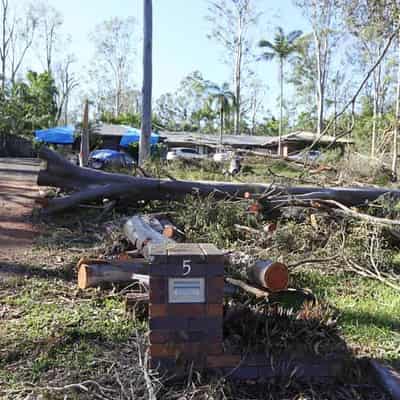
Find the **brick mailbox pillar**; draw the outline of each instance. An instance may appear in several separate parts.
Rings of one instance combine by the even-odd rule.
[[[191,363],[200,368],[206,366],[208,356],[216,356],[222,354],[223,301],[224,285],[224,256],[215,246],[208,244],[169,244],[165,245],[149,245],[148,254],[150,265],[150,297],[149,314],[151,367],[156,368],[160,367],[164,369],[175,368],[180,366],[184,367]]]

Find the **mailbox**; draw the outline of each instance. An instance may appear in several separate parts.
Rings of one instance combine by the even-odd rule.
[[[214,246],[209,244],[189,244],[175,244],[149,245],[148,254],[150,265],[150,295],[149,314],[151,367],[174,368],[180,365],[184,367],[189,363],[194,363],[198,367],[204,367],[207,363],[207,358],[222,354],[223,297],[224,289],[224,254]]]

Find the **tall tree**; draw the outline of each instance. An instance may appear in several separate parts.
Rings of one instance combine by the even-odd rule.
[[[226,53],[225,62],[232,67],[234,86],[234,91],[236,100],[235,127],[235,133],[240,135],[241,107],[241,93],[244,68],[251,58],[251,51],[250,28],[255,27],[259,16],[254,6],[256,0],[210,0],[209,13],[207,19],[212,23],[212,30],[208,37],[215,40],[226,49]]]
[[[90,147],[89,136],[89,102],[87,98],[84,103],[84,109],[82,123],[82,128],[80,148],[80,153],[79,162],[81,167],[87,167],[89,158]]]
[[[60,38],[60,29],[63,23],[63,18],[59,11],[50,5],[47,0],[43,0],[36,3],[36,13],[40,16],[38,28],[39,32],[40,41],[37,42],[37,49],[38,55],[45,69],[49,74],[53,74],[53,69],[54,57],[57,45]]]
[[[111,93],[114,97],[114,112],[117,117],[121,112],[124,93],[132,89],[133,68],[136,51],[136,23],[133,17],[122,18],[114,17],[96,26],[95,30],[89,37],[94,44],[96,53],[93,58],[93,63],[94,67],[90,72],[95,79],[104,83],[109,83]]]
[[[229,90],[229,85],[226,83],[221,86],[215,84],[209,83],[208,90],[210,94],[210,100],[212,103],[216,102],[220,116],[220,146],[223,143],[224,125],[225,118],[231,108],[235,107],[235,96],[233,92]]]
[[[65,125],[68,125],[68,120],[69,104],[72,91],[79,86],[79,81],[75,73],[70,69],[75,61],[75,57],[69,53],[65,59],[60,62],[56,65],[54,75],[55,75],[58,88],[57,105],[58,109],[57,113],[56,122],[58,124],[62,118]]]
[[[278,154],[282,156],[281,139],[283,132],[283,108],[284,92],[283,88],[284,82],[284,64],[288,57],[299,50],[298,38],[302,35],[302,31],[293,31],[286,35],[281,27],[278,27],[273,42],[262,40],[259,43],[259,47],[265,50],[261,55],[262,59],[269,61],[275,58],[278,58],[279,64],[280,95],[280,120],[279,129],[278,150]]]
[[[316,67],[316,85],[317,89],[316,94],[317,120],[317,133],[321,134],[324,127],[325,103],[327,86],[328,82],[332,51],[335,44],[334,37],[337,33],[335,31],[338,11],[338,0],[294,0],[295,4],[301,8],[304,14],[308,19],[312,27],[313,33]]]
[[[393,31],[394,26],[393,22],[392,7],[389,7],[386,1],[378,0],[341,0],[341,7],[348,31],[355,40],[354,49],[361,55],[355,59],[360,59],[362,69],[369,68],[382,53],[387,39]],[[377,142],[377,135],[378,123],[382,115],[384,104],[384,94],[389,81],[385,77],[385,64],[389,64],[384,59],[374,71],[372,75],[372,92],[373,112],[371,146],[371,157],[375,157]],[[357,48],[357,42],[360,46]]]
[[[3,93],[5,89],[6,79],[6,74],[8,57],[10,50],[11,42],[15,26],[15,24],[12,20],[9,2],[9,0],[1,0],[0,8],[1,26],[1,38],[0,49],[1,77],[1,88]]]
[[[39,23],[40,17],[34,4],[28,4],[23,11],[18,11],[18,15],[15,19],[15,28],[13,29],[13,33],[11,37],[10,48],[10,68],[9,66],[11,84],[14,85],[16,80],[17,75],[21,68],[28,52],[32,46],[34,41]]]
[[[142,99],[142,122],[139,149],[139,164],[142,165],[150,156],[152,121],[152,47],[153,25],[153,21],[152,0],[144,0],[144,30],[143,53],[143,76]]]

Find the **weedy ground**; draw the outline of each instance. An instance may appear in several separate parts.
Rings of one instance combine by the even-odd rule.
[[[146,361],[147,324],[145,318],[129,319],[124,311],[124,288],[94,289],[83,291],[77,289],[75,265],[81,256],[113,255],[125,250],[129,245],[120,232],[122,221],[128,215],[140,212],[170,211],[189,241],[211,242],[231,252],[231,263],[226,273],[243,278],[246,267],[252,259],[261,257],[282,260],[291,267],[291,287],[310,288],[319,301],[312,307],[271,308],[266,304],[244,295],[233,300],[231,305],[243,306],[245,317],[226,329],[225,348],[264,351],[269,354],[325,355],[334,354],[375,357],[400,368],[400,292],[383,282],[363,277],[349,269],[349,260],[368,270],[378,269],[396,282],[399,272],[400,249],[393,235],[385,229],[352,220],[333,218],[329,215],[312,211],[290,212],[284,216],[255,215],[248,212],[246,202],[216,201],[211,197],[204,199],[190,196],[180,203],[147,203],[131,209],[115,210],[109,215],[99,218],[99,211],[88,209],[73,211],[54,218],[39,221],[41,232],[31,253],[12,263],[0,265],[11,273],[0,285],[0,399],[150,399],[152,394],[161,399],[382,399],[387,397],[361,380],[362,371],[356,368],[338,385],[303,386],[293,381],[237,384],[225,378],[209,377],[193,372],[185,382],[178,384],[168,381],[167,377],[147,376],[143,365]],[[256,162],[246,166],[236,180],[289,182],[314,181],[318,184],[336,180],[340,174],[329,171],[323,176],[315,177],[296,167],[280,162]],[[171,175],[177,178],[213,180],[230,180],[213,165],[176,165],[168,167],[152,164],[147,170],[157,176]],[[267,222],[276,222],[278,227],[273,236],[253,235],[234,229],[235,224],[261,229]],[[396,212],[396,208],[385,200],[364,211],[376,215]],[[323,261],[298,265],[299,261],[311,258]]]

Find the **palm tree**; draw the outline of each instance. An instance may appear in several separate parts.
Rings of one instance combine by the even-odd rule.
[[[293,31],[286,35],[281,27],[278,27],[273,41],[261,40],[259,43],[259,47],[267,50],[261,55],[261,58],[267,61],[273,60],[275,58],[279,58],[279,69],[280,91],[280,118],[279,129],[278,150],[278,154],[282,156],[281,142],[283,123],[283,87],[284,67],[284,63],[290,55],[298,51],[299,47],[298,39],[302,35],[302,31],[297,30]]]
[[[233,92],[229,90],[229,85],[225,83],[221,86],[219,86],[213,83],[208,83],[208,90],[210,93],[209,99],[212,104],[217,104],[220,116],[220,145],[222,145],[223,140],[223,136],[225,116],[229,113],[236,103],[235,96]]]

